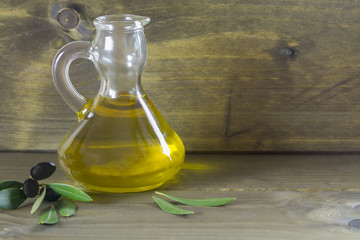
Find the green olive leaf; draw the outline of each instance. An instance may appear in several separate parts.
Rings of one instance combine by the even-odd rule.
[[[46,188],[44,185],[42,193],[39,198],[35,201],[33,205],[30,213],[32,214],[37,211],[39,207],[43,201],[46,194]]]
[[[20,188],[8,188],[0,191],[0,209],[11,210],[11,209],[15,209],[21,205],[27,198],[24,194]]]
[[[59,220],[58,221],[58,216],[54,207],[53,205],[51,208],[41,215],[37,222],[38,224],[51,225],[56,224]]]
[[[81,190],[73,186],[65,184],[55,183],[50,183],[46,185],[56,192],[63,196],[76,201],[89,202],[94,200],[87,194]]]
[[[152,196],[153,199],[162,210],[167,213],[178,215],[194,214],[194,212],[192,211],[181,208],[175,205],[170,203],[171,202],[166,201],[155,196]]]
[[[20,188],[22,187],[22,183],[18,181],[10,180],[5,180],[1,182],[0,183],[0,190],[6,189],[9,188]]]
[[[159,195],[163,196],[178,202],[187,205],[205,207],[210,207],[221,206],[226,204],[236,199],[237,198],[219,198],[199,199],[187,199],[175,197],[170,195],[159,192],[156,191],[155,193]]]
[[[61,215],[65,217],[69,217],[75,215],[76,213],[76,206],[70,199],[63,197],[60,201],[57,207],[58,210]]]

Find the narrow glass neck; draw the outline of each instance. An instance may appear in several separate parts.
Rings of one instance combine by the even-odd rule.
[[[136,95],[137,91],[141,90],[141,75],[147,59],[147,48],[145,36],[142,28],[132,29],[116,28],[116,24],[115,27],[108,29],[97,25],[97,31],[95,39],[92,44],[92,48],[91,55],[95,64],[95,66],[98,70],[101,78],[101,86],[99,92],[103,97],[112,98],[117,98],[123,95]]]

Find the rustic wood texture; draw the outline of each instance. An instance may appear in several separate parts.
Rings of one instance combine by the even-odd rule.
[[[51,61],[57,50],[67,42],[75,40],[91,40],[93,30],[91,22],[96,16],[105,14],[130,13],[149,16],[153,22],[145,29],[149,50],[149,60],[143,76],[143,83],[145,90],[167,120],[182,138],[188,151],[360,151],[360,109],[359,84],[360,48],[358,35],[360,31],[360,2],[353,0],[346,1],[328,0],[268,0],[176,1],[166,0],[142,1],[80,0],[68,3],[45,0],[19,1],[4,0],[0,2],[0,53],[0,150],[54,150],[66,132],[76,122],[76,116],[64,103],[52,84],[51,75]],[[97,74],[89,62],[79,61],[71,67],[71,77],[80,92],[89,97],[94,96],[99,86]],[[63,8],[75,9],[80,21],[78,27],[71,28],[71,23],[62,28],[56,19],[57,13]]]
[[[20,209],[8,211],[0,210],[0,239],[7,239],[156,239],[292,239],[297,240],[310,239],[339,239],[354,240],[360,238],[360,174],[359,155],[210,155],[190,154],[183,169],[175,179],[158,190],[177,196],[192,198],[223,197],[237,197],[235,201],[223,207],[212,208],[186,207],[195,211],[194,215],[183,217],[166,214],[159,209],[151,198],[154,191],[129,194],[91,194],[96,202],[90,203],[78,203],[78,214],[70,218],[61,218],[59,224],[52,226],[40,226],[35,223],[45,206],[32,216],[29,214],[33,200],[28,200]],[[56,161],[56,153],[0,153],[1,168],[0,173],[1,179],[13,179],[22,180],[28,177],[29,168],[40,161]],[[59,169],[47,182],[61,182],[73,184]]]

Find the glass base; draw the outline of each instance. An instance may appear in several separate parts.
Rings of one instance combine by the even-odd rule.
[[[164,182],[157,184],[153,185],[140,187],[132,188],[112,188],[102,187],[91,185],[79,185],[86,189],[87,190],[96,192],[115,193],[131,193],[148,191],[159,187],[165,183],[166,182]]]

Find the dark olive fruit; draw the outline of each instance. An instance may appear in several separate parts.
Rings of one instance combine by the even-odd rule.
[[[22,190],[25,196],[31,198],[36,196],[39,192],[39,185],[37,181],[31,178],[30,178],[26,180],[25,180],[22,186]]]
[[[56,168],[55,164],[51,162],[41,162],[31,168],[30,173],[31,177],[36,180],[41,180],[45,179],[49,177],[55,172]]]
[[[55,201],[61,197],[61,195],[53,190],[47,186],[46,187],[46,193],[44,199],[46,201],[50,202]],[[43,189],[42,188],[40,193],[41,194]]]

